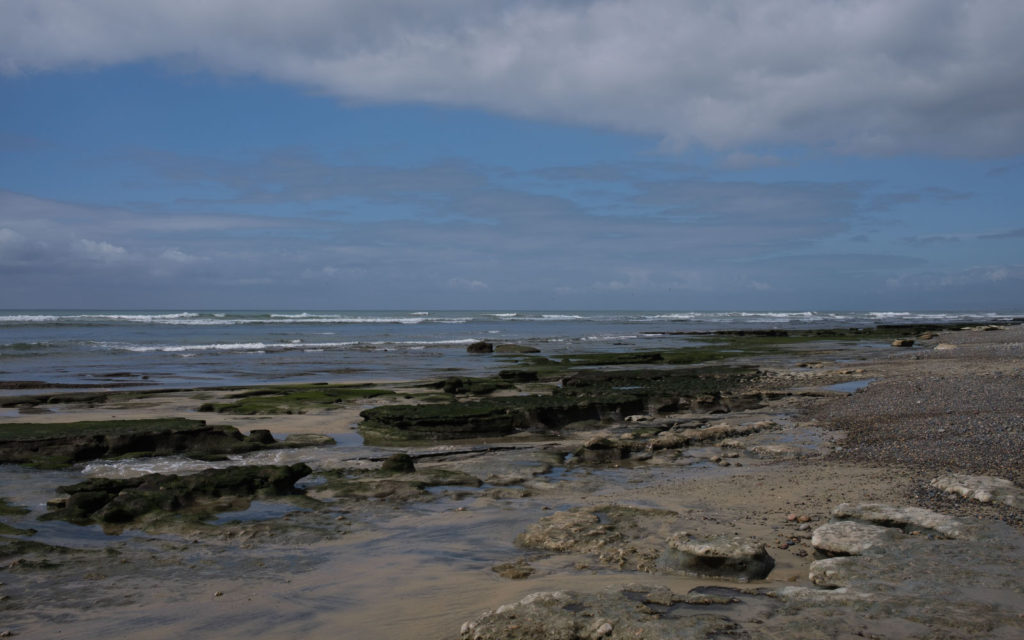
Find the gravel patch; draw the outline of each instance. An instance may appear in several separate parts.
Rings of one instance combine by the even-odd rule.
[[[1002,477],[1024,487],[1024,327],[1016,326],[994,331],[962,331],[945,333],[908,352],[892,354],[869,365],[880,378],[868,387],[849,396],[823,401],[807,411],[825,427],[846,431],[846,442],[828,457],[833,460],[896,466],[908,469],[919,484],[912,494],[921,506],[955,513],[994,517],[1021,527],[1021,510],[995,505],[984,505],[946,494],[926,485],[933,478],[948,473],[966,473]],[[957,348],[935,350],[936,344],[954,344]]]

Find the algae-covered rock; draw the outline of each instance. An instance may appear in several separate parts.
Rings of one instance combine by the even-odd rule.
[[[467,352],[477,354],[492,353],[494,350],[494,344],[484,341],[478,341],[467,346]]]
[[[391,473],[411,473],[415,471],[415,467],[412,457],[405,453],[396,453],[384,461],[381,467],[381,471]]]
[[[494,346],[494,353],[515,354],[531,354],[540,353],[540,349],[528,345],[512,344],[500,344]]]
[[[0,424],[0,462],[23,463],[45,468],[60,468],[79,462],[100,458],[130,457],[185,454],[198,458],[211,458],[220,454],[248,452],[268,448],[310,446],[334,443],[333,439],[322,435],[305,441],[298,437],[290,437],[283,443],[276,442],[268,430],[255,430],[245,437],[235,427],[227,425],[208,425],[205,421],[180,418],[86,421],[59,423],[18,423]]]
[[[570,395],[544,396],[518,396],[475,401],[412,405],[386,405],[365,410],[360,414],[364,419],[359,428],[368,444],[411,443],[478,438],[495,438],[522,432],[550,432],[578,422],[608,418],[619,419],[635,412],[644,405],[642,399],[630,394],[609,394],[598,397],[581,397]]]
[[[171,513],[183,511],[195,506],[202,501],[234,496],[243,498],[281,496],[296,493],[295,482],[312,472],[304,462],[289,466],[238,466],[221,469],[210,469],[186,476],[151,474],[135,478],[123,479],[93,478],[77,484],[59,487],[68,497],[64,505],[45,515],[43,519],[61,519],[80,524],[95,522],[111,524],[126,524],[154,512]]]

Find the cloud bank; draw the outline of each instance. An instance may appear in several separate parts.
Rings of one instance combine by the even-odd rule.
[[[979,156],[1021,153],[1024,143],[1024,7],[1018,0],[863,0],[856,2],[808,0],[743,0],[727,3],[690,0],[373,0],[46,0],[6,0],[0,8],[0,73],[10,75],[156,60],[228,74],[252,75],[302,86],[350,101],[422,103],[484,109],[503,114],[653,135],[673,150],[696,144],[723,151],[778,144],[823,146],[839,153],[874,154],[928,153]],[[730,157],[737,163],[772,161],[741,152]]]

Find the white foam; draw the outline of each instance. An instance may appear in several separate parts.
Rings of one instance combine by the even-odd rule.
[[[299,350],[309,352],[365,346],[374,347],[396,347],[449,346],[467,345],[478,342],[479,338],[465,338],[467,339],[358,342],[359,341],[327,342],[305,342],[298,340],[280,343],[251,342],[245,343],[220,343],[185,345],[140,345],[125,343],[100,342],[94,344],[99,347],[114,350],[120,350],[141,353],[163,352],[170,353],[184,353],[208,351],[243,352],[257,352]]]

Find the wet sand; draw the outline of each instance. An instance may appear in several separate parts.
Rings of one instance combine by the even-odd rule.
[[[809,530],[828,521],[830,510],[840,503],[874,502],[926,506],[966,518],[1014,523],[1018,510],[928,494],[921,489],[938,474],[949,471],[1020,472],[1023,447],[1005,447],[1020,440],[1018,395],[1024,373],[1024,328],[1014,327],[998,331],[948,333],[911,349],[843,351],[832,360],[816,352],[813,367],[798,358],[769,359],[772,388],[797,390],[760,409],[711,417],[711,422],[773,421],[778,427],[749,437],[741,447],[707,446],[645,463],[552,470],[507,487],[443,488],[430,500],[345,502],[318,514],[297,513],[285,518],[291,530],[240,525],[215,535],[202,534],[116,541],[113,553],[54,559],[57,566],[43,570],[7,559],[0,578],[1,631],[10,630],[25,638],[61,637],[162,638],[455,638],[463,621],[537,591],[565,589],[587,592],[631,582],[664,585],[679,593],[699,585],[737,586],[733,581],[614,570],[582,554],[545,554],[515,546],[515,535],[554,511],[607,504],[668,510],[677,514],[646,533],[652,542],[682,528],[709,534],[736,534],[764,542],[777,564],[768,578],[749,586],[770,589],[811,585],[807,572],[813,559]],[[156,402],[24,416],[26,422],[167,416],[199,417],[243,429],[268,428],[275,433],[352,433],[362,407],[292,416],[246,417],[194,413],[194,393],[164,395]],[[940,439],[906,435],[940,413],[945,424],[982,425],[963,447],[949,447]],[[440,457],[421,464],[485,470],[509,453],[494,452],[482,456]],[[521,581],[501,577],[491,567],[524,558],[535,572]],[[853,393],[826,389],[838,382],[874,381]],[[949,402],[946,384],[985,402]],[[909,399],[906,385],[925,390],[934,382],[940,391]],[[1008,606],[1020,606],[1021,584]],[[324,535],[324,522],[333,523],[333,534]],[[938,343],[958,346],[935,350]]]

